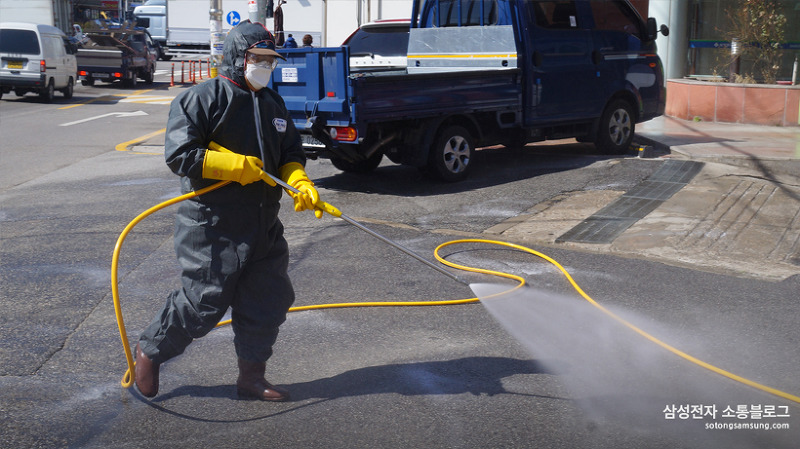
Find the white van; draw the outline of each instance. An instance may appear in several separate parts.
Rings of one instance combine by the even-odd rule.
[[[53,99],[55,90],[60,90],[66,98],[71,98],[77,77],[76,47],[59,28],[47,25],[16,22],[2,22],[0,26],[0,97],[13,90],[17,96],[21,96],[28,92],[37,92],[43,101],[50,103]]]

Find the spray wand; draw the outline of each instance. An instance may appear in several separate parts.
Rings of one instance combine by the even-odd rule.
[[[450,272],[426,259],[412,250],[370,229],[354,219],[346,215],[333,206],[323,201],[319,201],[316,205],[316,208],[333,216],[340,218],[361,230],[403,252],[439,272],[462,284],[469,286],[469,283]],[[267,172],[263,172],[262,178],[265,176],[288,191],[294,194],[302,194],[299,190],[293,187],[279,178]],[[232,151],[220,145],[215,142],[211,142],[208,147],[212,151],[230,152]]]

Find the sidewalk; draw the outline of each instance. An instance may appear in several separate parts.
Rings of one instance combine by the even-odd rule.
[[[610,243],[555,243],[558,238],[622,196],[625,192],[606,191],[576,192],[538,204],[523,215],[487,230],[491,234],[528,243],[561,245],[591,251],[616,253],[630,257],[642,257],[674,265],[687,266],[740,276],[777,280],[800,274],[800,127],[785,128],[748,125],[685,121],[667,117],[660,117],[637,126],[636,142],[656,147],[655,156],[665,160],[684,159],[703,163],[702,169],[691,181],[654,210],[636,222]]]
[[[675,156],[705,162],[714,162],[751,168],[757,168],[767,166],[778,172],[800,178],[800,127],[779,127],[724,123],[687,121],[664,116],[637,125],[635,141],[652,145],[659,149],[670,151]]]

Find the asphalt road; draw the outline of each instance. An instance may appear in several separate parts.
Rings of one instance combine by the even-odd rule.
[[[277,405],[236,399],[236,366],[230,328],[218,328],[162,368],[161,393],[151,401],[119,385],[125,364],[112,305],[109,268],[112,250],[120,230],[142,210],[179,194],[177,178],[163,165],[163,157],[140,146],[136,151],[117,151],[118,145],[163,129],[168,107],[129,97],[178,93],[159,77],[153,91],[143,92],[106,87],[78,87],[74,99],[43,106],[30,97],[0,101],[1,166],[0,222],[0,447],[458,447],[639,448],[794,447],[800,436],[800,409],[793,403],[744,386],[686,362],[588,309],[558,271],[538,257],[497,247],[466,245],[443,249],[449,260],[522,275],[532,287],[522,292],[521,311],[496,302],[491,312],[481,305],[321,310],[291,313],[268,365],[268,379],[291,390],[293,401]],[[789,393],[800,393],[796,364],[800,339],[797,276],[782,282],[766,282],[551,246],[539,249],[562,264],[590,296],[656,337],[717,366]],[[338,173],[327,161],[310,161],[308,170],[326,200],[377,231],[427,257],[438,244],[484,230],[558,195],[589,190],[626,190],[657,169],[654,161],[599,156],[588,146],[567,143],[530,148],[480,151],[472,178],[460,184],[434,184],[408,168],[387,164],[365,178]],[[292,212],[287,201],[281,215],[291,247],[291,269],[299,305],[345,302],[460,299],[475,296],[470,288],[436,272],[341,221]],[[172,244],[172,216],[168,209],[144,220],[124,243],[120,267],[120,294],[131,343],[179,280]],[[668,418],[671,405],[713,408],[715,415]],[[714,430],[715,426],[748,425],[789,426],[788,430]],[[503,282],[480,274],[459,273],[468,283]],[[110,115],[68,126],[62,124],[113,113],[138,111],[148,115]],[[721,416],[742,406],[742,418]]]

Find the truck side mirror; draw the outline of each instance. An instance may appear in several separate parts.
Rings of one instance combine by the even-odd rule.
[[[651,17],[647,19],[646,25],[646,29],[647,39],[651,41],[656,39],[658,32],[661,32],[664,36],[668,36],[669,32],[669,29],[666,25],[662,24],[660,28],[657,28],[656,18]]]
[[[647,19],[646,26],[646,30],[647,40],[651,41],[656,39],[657,35],[657,24],[655,18],[651,17]]]

